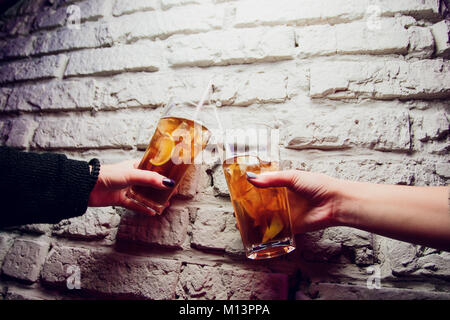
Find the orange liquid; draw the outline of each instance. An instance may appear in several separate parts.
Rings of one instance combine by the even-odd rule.
[[[175,181],[175,186],[167,190],[162,190],[150,187],[138,186],[132,186],[128,191],[127,196],[138,203],[147,207],[159,214],[165,209],[167,203],[175,191],[176,187],[180,183],[189,167],[193,162],[195,157],[206,147],[210,134],[209,130],[203,126],[198,124],[191,120],[173,117],[169,117],[160,119],[154,134],[138,167],[140,169],[156,172]]]
[[[251,156],[240,156],[226,160],[223,164],[223,168],[231,197],[243,243],[248,257],[252,259],[259,259],[275,257],[289,252],[295,249],[292,233],[287,194],[286,188],[257,188],[248,182],[246,176],[246,172],[252,172],[257,174],[262,172],[279,170],[278,163],[269,162],[263,163],[258,158]]]

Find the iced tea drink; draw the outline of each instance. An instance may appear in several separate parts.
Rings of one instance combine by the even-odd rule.
[[[257,188],[247,181],[246,172],[251,172],[257,174],[268,171],[275,171],[279,170],[279,166],[277,162],[263,162],[258,157],[249,155],[241,155],[224,161],[223,165],[223,169],[230,193],[238,225],[247,257],[251,259],[260,259],[276,257],[294,250],[295,246],[291,225],[287,192],[286,188]]]
[[[154,171],[175,181],[175,186],[168,190],[162,190],[150,187],[138,186],[133,186],[128,190],[127,197],[159,214],[161,214],[181,181],[190,165],[194,162],[194,158],[204,149],[209,139],[210,133],[206,127],[191,120],[175,117],[164,117],[160,119],[154,134],[138,167],[140,169]]]

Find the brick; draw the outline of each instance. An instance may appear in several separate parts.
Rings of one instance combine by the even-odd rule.
[[[122,240],[131,241],[139,243],[171,248],[181,248],[186,238],[189,219],[189,213],[187,208],[182,208],[171,206],[161,216],[153,216],[127,211],[122,216],[117,236],[117,240]]]
[[[446,20],[437,23],[431,26],[431,31],[434,37],[435,43],[435,49],[436,47],[435,53],[437,56],[441,56],[445,58],[450,57],[450,42],[449,38],[450,30],[450,23]]]
[[[435,44],[433,36],[429,28],[412,26],[408,28],[409,37],[410,37],[409,41],[409,45],[408,56],[410,58],[422,58],[420,59],[430,58],[433,54],[435,48]]]
[[[433,251],[432,253],[427,254],[423,254],[419,257],[417,261],[417,265],[418,269],[412,273],[412,275],[419,276],[434,277],[439,278],[450,279],[450,269],[449,265],[450,261],[450,254],[444,251],[442,252]]]
[[[32,283],[38,280],[41,268],[49,249],[49,243],[39,241],[20,239],[16,239],[4,259],[2,269],[2,273],[10,277],[27,282]]]
[[[101,89],[98,95],[100,97],[99,108],[111,109],[128,107],[159,106],[165,105],[172,96],[182,102],[198,102],[201,97],[209,79],[213,78],[214,92],[211,97],[211,101],[223,106],[231,105],[246,106],[256,103],[281,103],[286,101],[288,95],[287,88],[288,78],[284,72],[270,72],[261,68],[225,72],[221,70],[208,70],[208,74],[201,72],[195,73],[191,72],[169,73],[154,73],[129,76],[125,75],[119,75],[111,79],[97,83]],[[142,128],[138,144],[139,148],[145,148],[154,130],[154,123],[159,117],[159,110],[153,115],[153,111],[149,110],[148,119]]]
[[[31,36],[21,36],[14,38],[0,41],[1,48],[0,46],[0,59],[16,58],[25,57],[29,56],[32,52],[34,38]]]
[[[282,300],[287,299],[288,289],[288,275],[279,273],[268,273],[251,271],[228,267],[213,267],[187,264],[182,271],[177,292],[181,299],[226,300]]]
[[[48,31],[39,33],[36,37],[31,52],[34,55],[46,54],[78,49],[93,48],[111,46],[113,43],[110,27],[106,24],[100,24],[96,25],[92,24],[82,24],[79,29],[60,28],[54,31]]]
[[[33,291],[29,290],[22,290],[14,288],[10,288],[8,287],[4,300],[42,300],[44,299],[36,295]]]
[[[0,265],[1,267],[4,258],[11,247],[13,243],[13,238],[7,234],[0,234]]]
[[[76,14],[71,11],[70,7],[62,7],[55,9],[57,10],[52,9],[44,11],[40,11],[36,18],[35,24],[37,28],[45,28],[62,27],[66,25],[68,18],[75,18]],[[96,0],[87,0],[77,3],[73,6],[79,10],[79,14],[80,22],[95,20],[97,20],[109,14],[112,1]]]
[[[22,231],[20,232],[28,233],[36,235],[42,235],[47,234],[45,235],[50,235],[52,226],[51,224],[27,224],[23,225],[17,226],[17,230]]]
[[[353,263],[359,265],[370,265],[374,263],[374,256],[372,244],[372,237],[370,233],[363,231],[346,227],[333,227],[320,231],[312,232],[299,235],[296,240],[298,250],[300,254],[306,261],[342,263]]]
[[[215,196],[224,197],[230,197],[230,195],[225,177],[224,175],[222,166],[220,165],[221,166],[216,166],[212,172],[212,177],[214,194]]]
[[[4,36],[24,36],[29,35],[34,20],[34,16],[24,15],[26,16],[9,17],[4,23],[0,25],[1,34]]]
[[[372,28],[365,22],[356,22],[331,26],[329,25],[318,25],[299,28],[295,30],[298,47],[299,57],[306,57],[322,55],[343,54],[407,54],[410,43],[410,35],[403,25],[395,19],[381,19],[379,28]],[[433,39],[429,37],[424,36],[416,40],[417,46],[409,49],[414,52],[426,50],[418,46],[425,42],[428,50],[433,48]],[[414,27],[419,31],[424,30],[430,34],[427,28]]]
[[[194,164],[188,168],[185,175],[183,179],[178,187],[178,192],[176,195],[177,198],[186,199],[193,199],[197,192],[200,187],[200,171],[204,168],[199,164]]]
[[[51,251],[44,264],[41,276],[44,283],[50,286],[56,286],[67,289],[66,282],[71,274],[67,270],[68,266],[80,267],[80,289],[83,294],[125,299],[152,299],[157,300],[174,298],[181,266],[181,262],[157,258],[139,257],[112,252],[71,247],[64,247],[56,246]]]
[[[182,6],[192,4],[207,4],[208,2],[208,0],[162,0],[161,2],[161,6],[164,11],[173,7]]]
[[[316,24],[336,24],[349,22],[364,18],[369,19],[373,15],[369,10],[372,3],[370,0],[339,0],[331,2],[324,0],[312,0],[302,1],[301,6],[294,2],[287,0],[278,1],[275,3],[269,0],[260,1],[256,0],[250,1],[241,1],[236,6],[236,11],[235,26],[240,27],[246,27],[258,25],[270,25],[289,24],[302,26]],[[394,16],[398,14],[410,15],[418,19],[424,18],[429,19],[439,19],[439,4],[437,0],[417,1],[395,1],[383,0],[376,3],[377,10],[380,16]],[[375,14],[375,19],[379,16]]]
[[[27,60],[23,60],[11,62],[4,64],[0,67],[0,83],[6,83],[15,81],[30,80],[44,79],[61,77],[62,74],[67,62],[67,56],[63,55],[58,55],[56,56],[48,56]]]
[[[318,283],[316,284],[312,284],[309,289],[315,299],[322,300],[448,300],[450,296],[449,292],[443,292],[420,289],[410,289],[382,287],[381,289],[370,289],[365,286],[331,283]]]
[[[199,66],[224,65],[275,61],[288,60],[293,58],[294,50],[294,34],[292,29],[287,27],[247,29],[224,31],[215,31],[204,34],[181,37],[173,37],[168,40],[168,62],[172,67],[193,66]]]
[[[369,117],[366,111],[352,109],[346,110],[342,110],[338,113],[326,113],[318,114],[314,112],[304,113],[300,119],[295,118],[290,121],[296,122],[292,126],[288,126],[284,129],[287,133],[286,142],[286,147],[290,149],[302,150],[307,149],[332,150],[346,149],[358,146],[381,151],[406,152],[410,150],[409,114],[404,111],[395,111],[388,109],[379,108],[371,112]]]
[[[37,84],[25,85],[15,87],[10,94],[4,111],[45,111],[50,110],[54,111],[61,110],[83,110],[92,109],[96,104],[96,94],[99,89],[96,80],[88,80],[60,81],[54,81]]]
[[[229,253],[244,255],[245,253],[239,231],[236,227],[236,220],[234,216],[232,207],[224,208],[211,208],[203,207],[198,209],[192,229],[192,237],[191,242],[192,246],[202,249],[207,249],[222,250]]]
[[[407,30],[394,19],[380,20],[379,29],[371,29],[366,22],[357,22],[349,24],[343,24],[334,26],[336,30],[337,54],[403,54],[408,51],[409,37]]]
[[[31,139],[33,134],[36,127],[36,123],[32,120],[28,119],[23,119],[19,118],[11,121],[11,129],[8,135],[8,139],[6,141],[5,145],[19,149],[23,149],[27,148]]]
[[[136,0],[132,1],[124,0],[116,0],[113,9],[113,16],[119,16],[136,12],[149,11],[158,9],[158,5],[159,1],[155,0]]]
[[[12,91],[12,88],[2,87],[0,89],[0,110],[3,111],[7,108],[7,103],[9,98]]]
[[[412,114],[412,123],[411,130],[413,134],[413,149],[430,154],[445,155],[448,151],[449,130],[450,124],[448,111],[444,108],[439,108],[437,105],[434,109],[417,111]]]
[[[380,250],[383,254],[383,258],[382,262],[384,269],[390,271],[394,277],[402,277],[409,276],[414,278],[423,277],[430,277],[450,279],[450,270],[449,266],[450,258],[450,254],[444,251],[440,251],[435,249],[423,247],[408,243],[384,237],[379,237]]]
[[[307,26],[300,28],[296,28],[295,31],[296,42],[298,46],[297,50],[299,58],[305,58],[313,56],[321,56],[332,55],[336,54],[337,50],[337,44],[336,27],[328,25],[316,25],[312,26]]]
[[[20,15],[18,16],[27,15],[33,15],[47,5],[48,1],[42,0],[28,0],[24,1],[20,2],[22,3],[17,3],[10,7],[5,13],[6,16],[15,15],[13,16]]]
[[[450,77],[448,72],[450,65],[447,61],[437,60],[423,60],[414,62],[398,61],[374,62],[325,62],[312,66],[310,70],[310,96],[314,98],[326,97],[332,99],[367,97],[375,99],[427,99],[444,98],[450,96]]]
[[[11,120],[1,119],[0,122],[0,144],[3,145],[4,145],[7,139],[12,126],[12,124]]]
[[[68,149],[107,148],[113,148],[131,149],[134,144],[134,131],[129,128],[133,128],[135,121],[128,119],[101,119],[93,118],[57,119],[51,119],[47,118],[41,120],[33,138],[32,146],[37,148],[50,149],[64,148]]]
[[[436,109],[437,110],[422,111],[418,114],[414,114],[413,121],[412,130],[414,130],[414,138],[418,139],[419,141],[424,142],[431,140],[440,140],[446,138],[448,135],[450,126],[449,117],[449,113],[444,109]]]
[[[160,64],[161,54],[159,45],[152,42],[142,42],[137,44],[125,46],[119,46],[110,48],[92,49],[70,53],[70,58],[64,76],[70,76],[93,75],[107,75],[121,72],[140,71],[158,71]]]
[[[105,239],[110,242],[114,240],[117,230],[119,224],[120,218],[110,206],[106,208],[89,208],[82,216],[69,219],[65,219],[53,226],[52,234],[61,237],[72,239],[76,239],[88,241],[100,240]]]
[[[203,32],[220,28],[222,24],[222,12],[212,6],[188,6],[173,9],[163,12],[158,11],[142,12],[117,18],[110,25],[112,34],[115,40],[120,41],[132,42],[142,38],[153,39],[157,37],[163,39],[175,34],[187,34]]]
[[[405,159],[403,160],[384,159],[372,157],[363,160],[359,159],[343,159],[323,160],[317,159],[313,161],[283,160],[284,169],[296,169],[314,172],[319,172],[341,179],[360,181],[383,184],[418,185],[445,185],[447,178],[444,173],[441,177],[438,172],[443,163],[435,160],[423,159],[420,158],[412,160]]]

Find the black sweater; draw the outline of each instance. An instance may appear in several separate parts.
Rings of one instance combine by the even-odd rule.
[[[89,195],[96,182],[96,178],[90,175],[90,170],[87,162],[67,159],[66,155],[47,153],[41,154],[19,151],[5,147],[0,147],[0,227],[12,226],[33,223],[56,223],[63,219],[82,215],[87,209]]]

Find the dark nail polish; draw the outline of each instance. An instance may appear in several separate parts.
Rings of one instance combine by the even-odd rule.
[[[175,185],[175,181],[171,179],[167,178],[164,178],[163,181],[162,181],[165,186],[170,187],[174,187]]]
[[[257,178],[257,174],[250,172],[246,172],[247,178],[248,179],[252,179]]]

